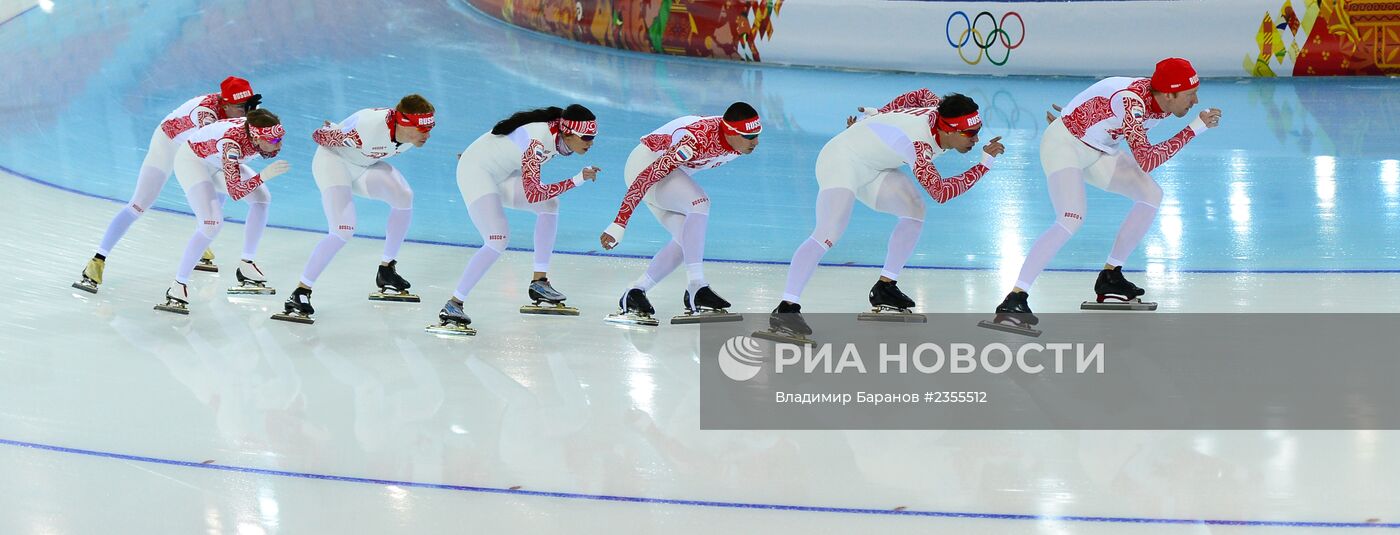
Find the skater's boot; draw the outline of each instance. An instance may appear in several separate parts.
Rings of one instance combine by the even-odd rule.
[[[619,299],[619,312],[609,315],[605,320],[613,323],[654,326],[660,324],[653,316],[655,310],[647,298],[645,292],[638,288],[631,288]]]
[[[470,326],[471,320],[464,311],[462,302],[452,298],[445,303],[438,315],[439,323],[427,326],[426,331],[433,334],[456,336],[470,336],[476,334],[476,330]]]
[[[774,309],[769,318],[770,328],[775,330],[786,331],[796,335],[804,336],[812,334],[812,330],[802,316],[800,304],[783,301]]]
[[[370,295],[371,300],[420,302],[419,296],[406,292],[412,285],[396,272],[397,261],[393,260],[386,265],[379,266],[376,277],[376,285],[380,288],[379,292]]]
[[[536,305],[542,302],[555,303],[563,303],[567,298],[563,293],[554,289],[547,278],[541,278],[531,282],[528,291],[529,297]]]
[[[1098,296],[1098,302],[1102,302],[1106,299],[1113,299],[1121,301],[1126,301],[1137,298],[1145,294],[1145,291],[1129,281],[1124,277],[1121,266],[1117,266],[1112,269],[1105,269],[1100,272],[1095,284],[1095,291]]]
[[[1034,337],[1038,337],[1042,333],[1032,327],[1040,321],[1032,312],[1028,304],[1028,293],[1021,291],[1013,291],[1007,295],[1001,304],[996,307],[996,317],[990,321],[982,321],[977,324],[981,327]]]
[[[521,306],[520,313],[526,314],[578,316],[578,309],[563,304],[567,298],[563,293],[554,289],[546,277],[531,281],[528,291],[529,296],[533,304]]]
[[[188,307],[189,299],[187,285],[176,281],[167,290],[165,297],[165,302],[154,307],[155,310],[170,312],[185,315],[189,314]]]
[[[999,322],[1004,318],[1014,320],[1018,324],[1034,325],[1038,324],[1039,320],[1032,312],[1028,304],[1028,293],[1024,292],[1013,292],[1007,295],[1003,302],[996,307],[997,321]]]
[[[897,281],[888,281],[878,280],[871,289],[869,293],[869,303],[878,310],[893,310],[906,313],[917,305],[914,301],[897,288]]]
[[[312,290],[304,287],[298,286],[284,304],[284,313],[272,315],[272,319],[308,324],[315,323],[311,316],[316,312],[312,306],[310,298]]]
[[[218,272],[219,268],[213,261],[215,256],[211,249],[206,248],[198,262],[194,267],[195,270],[209,272]]]
[[[235,273],[239,286],[228,289],[229,294],[276,294],[275,290],[267,285],[265,276],[252,260],[242,260]]]
[[[723,311],[732,305],[714,292],[708,284],[699,288],[693,296],[689,290],[685,292],[683,306],[692,314],[701,312],[707,310]]]
[[[96,293],[99,286],[102,282],[103,273],[105,266],[105,258],[98,254],[87,263],[82,273],[80,281],[74,283],[72,287],[91,293]]]

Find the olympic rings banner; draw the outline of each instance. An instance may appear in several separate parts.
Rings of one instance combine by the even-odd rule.
[[[1023,75],[1146,75],[1158,59],[1169,56],[1188,57],[1202,76],[1400,75],[1400,0],[1029,0],[990,2],[931,0],[491,0],[461,0],[490,15],[522,27],[587,43],[635,51],[780,64],[958,74]]]

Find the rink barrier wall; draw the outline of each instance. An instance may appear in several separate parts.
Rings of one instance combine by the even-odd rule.
[[[1162,57],[1177,56],[1190,59],[1203,77],[1277,76],[1400,75],[1400,0],[1087,0],[972,2],[937,0],[687,0],[463,0],[488,15],[520,27],[584,43],[632,51],[748,62],[839,68],[982,75],[1145,75]]]

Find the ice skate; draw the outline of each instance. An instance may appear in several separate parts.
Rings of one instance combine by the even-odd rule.
[[[717,294],[707,285],[699,288],[693,297],[688,289],[684,294],[683,303],[686,310],[685,314],[672,317],[670,324],[676,324],[713,323],[742,321],[742,314],[730,313],[725,310],[732,305]]]
[[[989,321],[985,320],[978,323],[980,327],[1034,337],[1040,336],[1043,332],[1033,328],[1039,321],[1028,306],[1028,292],[1011,292],[996,309],[996,315],[994,319]]]
[[[253,261],[243,260],[235,273],[239,286],[228,288],[227,293],[231,295],[273,295],[277,292],[274,288],[267,286],[265,277]]]
[[[213,263],[215,256],[211,249],[206,249],[198,262],[194,267],[195,270],[200,271],[216,273],[220,271],[217,265]]]
[[[619,312],[608,315],[604,320],[609,322],[626,325],[657,326],[660,322],[653,317],[654,309],[647,298],[643,290],[636,288],[631,288],[619,301]]]
[[[433,334],[455,336],[474,336],[477,331],[469,325],[472,321],[464,312],[462,304],[450,299],[442,308],[438,315],[439,323],[425,327],[426,332]]]
[[[564,305],[566,296],[552,287],[547,278],[542,278],[531,282],[528,291],[529,298],[534,302],[530,305],[525,305],[520,308],[520,313],[525,314],[578,316],[579,312],[576,308]]]
[[[313,324],[314,320],[311,316],[315,313],[310,301],[311,290],[298,286],[284,304],[284,309],[282,313],[272,315],[271,319],[306,324]]]
[[[189,315],[188,306],[189,300],[187,286],[176,281],[172,286],[168,288],[165,297],[165,302],[154,306],[154,310],[169,312],[184,315]]]
[[[1157,303],[1141,301],[1140,296],[1144,295],[1146,291],[1127,281],[1122,272],[1121,265],[1110,269],[1105,269],[1101,271],[1095,284],[1096,301],[1086,301],[1081,304],[1081,310],[1125,310],[1148,311],[1157,310]]]
[[[388,266],[380,265],[376,277],[376,285],[380,288],[378,292],[369,294],[369,300],[380,301],[413,302],[421,302],[419,296],[407,292],[411,284],[396,273],[396,260],[389,262]]]
[[[765,331],[756,331],[752,333],[752,337],[780,343],[790,343],[802,345],[811,345],[815,342],[809,337],[813,332],[801,315],[801,306],[795,303],[781,302],[769,316],[769,329]]]
[[[83,271],[81,280],[72,284],[72,287],[84,291],[91,293],[96,294],[99,286],[102,282],[103,273],[105,265],[105,260],[94,257],[88,262]]]
[[[869,301],[873,308],[871,312],[861,313],[857,318],[862,321],[873,321],[919,323],[925,323],[928,319],[922,314],[913,313],[910,309],[915,306],[915,302],[897,288],[897,281],[888,281],[878,280],[871,289],[869,295]]]

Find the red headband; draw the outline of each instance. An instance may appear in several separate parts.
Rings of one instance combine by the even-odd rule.
[[[269,127],[258,127],[249,125],[250,133],[257,138],[270,143],[279,143],[285,134],[284,127],[279,123]]]
[[[762,132],[762,126],[759,117],[756,116],[751,118],[734,121],[723,121],[726,129],[740,135],[756,135]]]
[[[582,136],[596,136],[597,132],[597,125],[596,120],[577,121],[573,120],[561,119],[558,122],[559,131],[563,133],[571,133]]]
[[[972,113],[957,117],[947,118],[939,116],[936,122],[936,126],[939,130],[947,132],[954,132],[979,129],[982,123],[978,112],[974,111]]]
[[[403,126],[415,127],[421,131],[426,132],[432,129],[435,125],[435,120],[433,112],[419,114],[396,112],[396,123]]]

